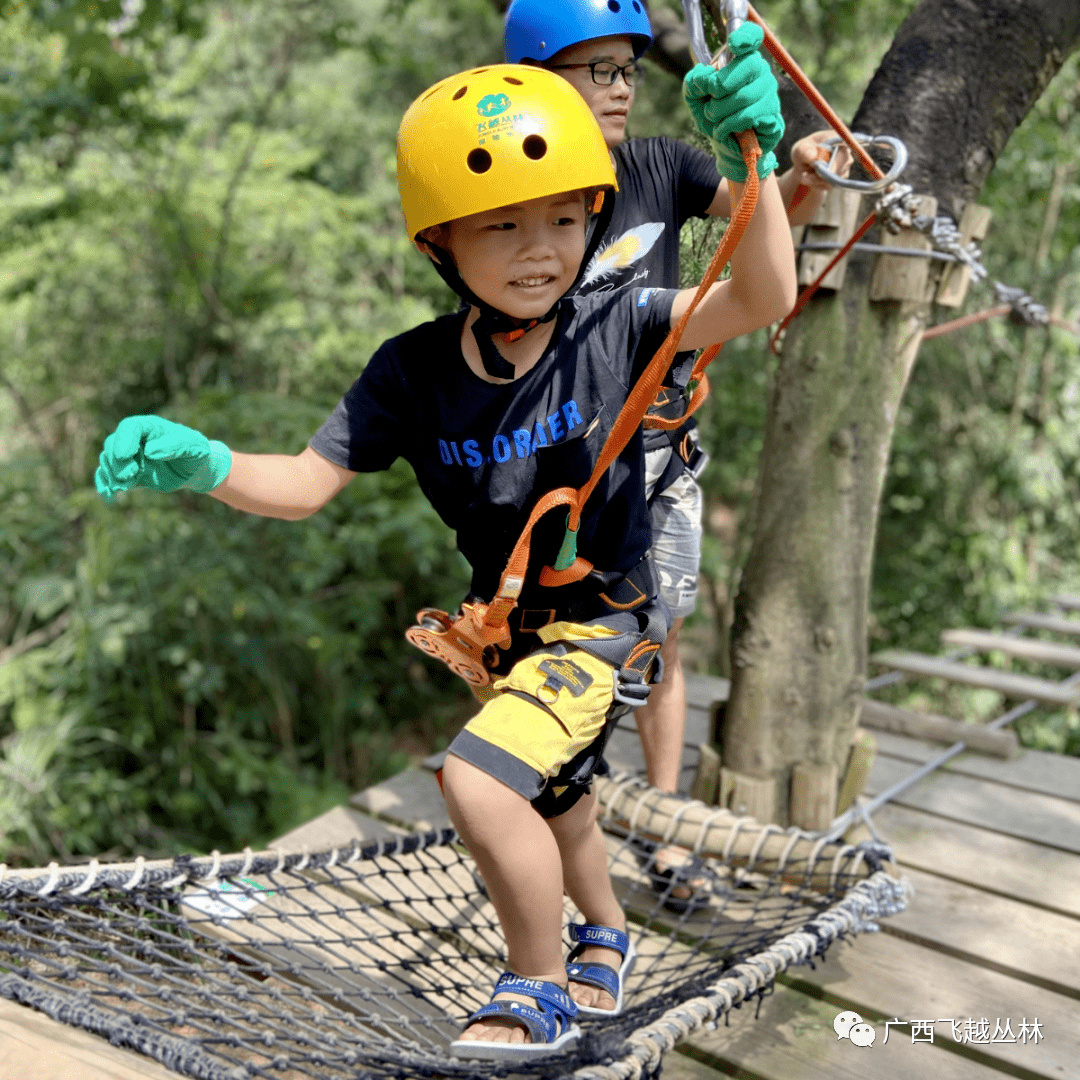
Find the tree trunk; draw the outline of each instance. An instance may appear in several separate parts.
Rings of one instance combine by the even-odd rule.
[[[866,668],[866,626],[876,522],[896,416],[930,311],[930,302],[869,301],[870,262],[853,258],[841,294],[817,297],[789,329],[775,376],[759,470],[759,494],[753,543],[736,601],[731,653],[733,684],[721,735],[724,768],[749,777],[776,781],[775,821],[787,824],[791,770],[798,763],[843,768],[856,722]],[[937,199],[938,212],[958,219],[965,203],[976,196],[1005,143],[1079,40],[1080,5],[1073,0],[923,0],[902,26],[868,89],[852,126],[855,130],[894,135],[906,142],[911,160],[902,181]]]

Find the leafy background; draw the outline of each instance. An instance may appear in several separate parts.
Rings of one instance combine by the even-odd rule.
[[[0,859],[11,863],[260,845],[445,742],[472,708],[464,686],[404,644],[402,633],[423,604],[456,605],[468,579],[452,539],[425,503],[407,466],[360,477],[327,509],[300,525],[239,515],[211,499],[135,492],[105,506],[90,485],[101,440],[125,414],[157,411],[248,451],[298,452],[381,340],[453,306],[454,300],[405,239],[394,178],[394,133],[406,104],[438,77],[500,57],[501,18],[489,0],[127,0],[0,3]],[[873,602],[875,638],[935,651],[942,626],[990,623],[1001,610],[1061,590],[1077,591],[1080,377],[1076,336],[997,321],[924,345],[901,417],[881,520]],[[1073,58],[1007,147],[982,198],[996,213],[984,256],[993,277],[1025,288],[1074,321],[1080,301],[1076,168],[1078,68]],[[726,621],[744,553],[771,365],[762,334],[726,347],[701,426],[715,461],[707,472],[706,590],[691,630],[689,661],[700,670],[725,671]],[[784,1],[764,13],[843,115],[850,115],[910,3]],[[691,134],[676,81],[655,68],[635,107],[634,134]],[[1021,730],[1029,744],[1080,753],[1076,717],[1044,713]],[[716,231],[695,222],[684,233],[686,275],[692,279]],[[961,694],[937,706],[975,719],[996,705],[984,696]],[[972,288],[966,308],[989,306],[987,291]]]

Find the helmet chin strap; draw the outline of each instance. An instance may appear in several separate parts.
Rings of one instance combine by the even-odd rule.
[[[480,299],[467,285],[458,272],[450,253],[429,240],[423,239],[433,256],[432,261],[436,270],[449,287],[468,304],[478,307],[480,314],[471,328],[486,373],[493,378],[512,380],[516,377],[516,368],[500,353],[493,336],[502,332],[508,342],[518,340],[531,330],[556,318],[561,308],[565,294],[543,315],[535,319],[525,320],[510,315]],[[614,197],[605,193],[600,209],[592,215],[593,227],[577,274],[567,292],[573,291],[600,244],[610,222],[614,206]]]

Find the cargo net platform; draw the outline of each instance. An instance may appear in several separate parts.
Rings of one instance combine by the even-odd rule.
[[[506,960],[502,933],[474,864],[451,830],[319,851],[251,853],[33,870],[0,870],[0,995],[152,1058],[180,1075],[207,1080],[355,1080],[380,1078],[532,1076],[609,1080],[657,1075],[663,1053],[681,1038],[770,990],[778,972],[821,955],[836,939],[874,928],[874,920],[903,908],[905,886],[890,870],[888,849],[879,844],[847,845],[737,817],[729,811],[658,792],[632,776],[597,780],[611,870],[639,956],[627,985],[627,1007],[617,1018],[583,1020],[584,1036],[569,1054],[539,1058],[526,1066],[458,1060],[447,1053],[469,1013],[486,1003]],[[678,847],[682,866],[658,870],[658,852],[669,856]],[[567,900],[567,922],[582,919]]]

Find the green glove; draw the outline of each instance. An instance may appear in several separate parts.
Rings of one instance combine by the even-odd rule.
[[[684,98],[701,133],[711,140],[721,174],[731,180],[742,182],[747,179],[747,171],[735,134],[751,129],[756,133],[762,152],[757,168],[758,176],[764,178],[778,165],[774,150],[784,132],[776,80],[767,62],[758,51],[764,33],[756,23],[746,22],[731,35],[727,44],[733,56],[731,62],[719,70],[700,63],[690,70],[684,81]]]
[[[202,493],[213,490],[226,478],[231,466],[231,453],[225,444],[211,440],[196,430],[154,415],[125,417],[105,441],[95,476],[95,488],[103,498],[110,502],[116,492],[138,487],[149,488],[159,492],[172,492],[182,487]]]

